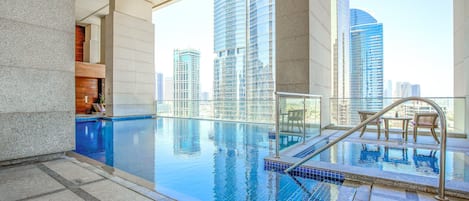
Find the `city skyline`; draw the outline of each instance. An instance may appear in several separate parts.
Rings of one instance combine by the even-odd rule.
[[[435,0],[425,1],[420,0],[410,1],[390,1],[386,0],[378,2],[366,0],[351,0],[349,8],[357,8],[365,10],[380,20],[386,27],[383,31],[385,36],[384,59],[384,79],[396,82],[406,82],[419,83],[421,87],[421,96],[430,97],[445,97],[452,96],[453,90],[453,81],[452,16],[452,2]],[[167,59],[167,53],[161,52],[166,43],[172,45],[168,54],[176,47],[189,47],[201,49],[201,72],[204,76],[201,86],[202,91],[212,92],[213,83],[206,80],[213,80],[213,60],[215,56],[212,49],[213,45],[213,1],[203,1],[186,0],[176,3],[153,14],[156,32],[156,43],[160,44],[155,46],[156,72],[162,72],[165,76],[171,76],[171,60],[165,64],[162,60]],[[160,17],[175,19],[169,24],[164,24],[164,20],[155,20]],[[422,2],[426,4],[425,9],[417,9]],[[178,16],[178,13],[186,13],[188,17]],[[396,9],[402,10],[399,15],[394,14]],[[189,26],[175,26],[186,22]],[[425,76],[414,76],[424,71]],[[437,83],[432,80],[437,77],[441,81]],[[426,41],[432,41],[431,46]],[[186,28],[181,31],[182,27]]]

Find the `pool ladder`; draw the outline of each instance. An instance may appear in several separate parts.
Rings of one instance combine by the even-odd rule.
[[[336,139],[321,147],[294,164],[292,166],[285,170],[285,173],[288,173],[297,167],[301,165],[320,153],[325,150],[329,148],[358,130],[370,122],[374,120],[388,112],[397,106],[405,102],[410,101],[421,101],[426,103],[432,106],[437,112],[439,116],[441,126],[440,131],[441,140],[440,141],[440,170],[438,188],[438,195],[435,196],[435,199],[440,200],[449,200],[445,196],[445,173],[446,151],[447,131],[446,118],[445,114],[440,106],[433,101],[425,98],[417,97],[406,97],[408,98],[403,98],[394,102],[390,105],[367,119],[345,133]],[[277,134],[277,141],[279,138]]]

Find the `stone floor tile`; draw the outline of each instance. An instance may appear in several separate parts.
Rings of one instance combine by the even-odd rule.
[[[23,199],[42,194],[59,190],[65,188],[64,186],[59,183],[51,177],[39,169],[34,166],[22,166],[8,169],[0,170],[0,194],[3,201]]]
[[[56,193],[50,194],[35,198],[31,199],[26,200],[28,201],[83,201],[85,200],[81,198],[72,192],[68,190],[64,190]]]
[[[391,201],[406,200],[411,201],[414,199],[408,199],[406,193],[403,189],[399,189],[399,188],[384,186],[385,185],[374,184],[371,191],[370,201]]]
[[[137,193],[117,184],[113,182],[108,180],[103,180],[105,181],[101,181],[85,185],[81,187],[83,190],[92,195],[100,200],[105,201],[126,201],[130,200],[135,201],[147,201],[152,200]]]
[[[67,160],[56,160],[42,163],[50,169],[54,171],[66,179],[72,182],[77,185],[79,185],[101,179],[103,179],[104,178],[74,163]]]

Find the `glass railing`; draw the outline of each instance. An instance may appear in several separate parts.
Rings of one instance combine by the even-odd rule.
[[[282,136],[287,136],[300,138],[303,143],[309,138],[320,135],[321,129],[321,96],[306,94],[287,93],[283,92],[277,92],[276,95],[277,102],[276,103],[276,134],[276,155],[278,158]]]
[[[352,127],[360,123],[360,119],[357,111],[379,111],[388,106],[395,101],[401,98],[330,98],[331,115],[330,120],[332,126],[341,127]],[[436,102],[443,110],[445,112],[448,132],[454,134],[464,134],[465,128],[464,121],[465,123],[465,103],[466,101],[464,97],[430,97],[429,99]],[[400,105],[384,115],[390,116],[413,117],[414,113],[431,112],[435,112],[431,106],[421,101],[410,101]],[[398,125],[390,125],[394,127]]]
[[[274,112],[275,100],[245,100],[225,101],[203,100],[164,100],[162,101],[156,101],[156,116],[167,117],[189,118],[213,120],[232,121],[274,124]]]

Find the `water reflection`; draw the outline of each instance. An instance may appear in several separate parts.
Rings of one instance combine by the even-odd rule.
[[[199,121],[189,121],[181,119],[174,119],[173,128],[174,140],[174,144],[173,149],[175,154],[180,155],[191,155],[200,153],[200,140]]]
[[[87,156],[101,162],[145,179],[151,182],[154,182],[155,158],[155,139],[154,135],[155,123],[154,119],[145,119],[141,120],[111,121],[76,122],[76,152]]]
[[[438,159],[436,156],[437,150],[423,150],[425,151],[414,149],[413,152],[413,158],[417,171],[425,173],[435,174],[439,174],[439,164]]]

